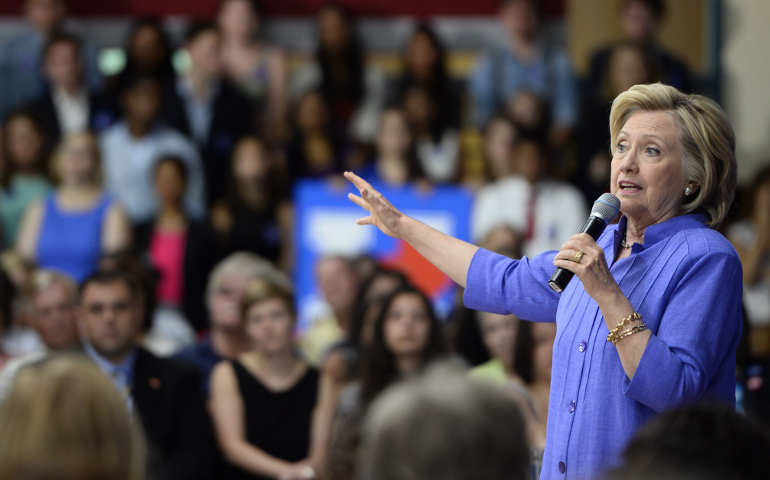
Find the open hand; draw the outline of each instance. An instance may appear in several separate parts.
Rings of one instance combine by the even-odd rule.
[[[581,281],[587,293],[601,305],[603,300],[620,292],[619,286],[611,274],[606,262],[603,249],[586,233],[573,234],[564,245],[553,260],[554,265],[573,272]],[[578,252],[583,252],[578,263],[577,259]]]
[[[360,225],[374,225],[380,229],[383,233],[393,237],[400,238],[399,228],[400,222],[404,215],[399,211],[379,192],[372,188],[370,184],[357,175],[351,172],[345,172],[344,176],[348,180],[358,189],[360,196],[349,193],[348,198],[354,203],[366,210],[369,214],[369,216],[358,219],[356,223]]]

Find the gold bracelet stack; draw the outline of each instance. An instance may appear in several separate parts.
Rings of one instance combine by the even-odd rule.
[[[629,336],[647,329],[647,327],[644,323],[637,325],[625,330],[623,330],[627,325],[634,321],[641,321],[642,319],[641,315],[637,312],[633,312],[622,319],[617,325],[617,326],[610,330],[606,340],[616,345],[619,340],[620,340]]]

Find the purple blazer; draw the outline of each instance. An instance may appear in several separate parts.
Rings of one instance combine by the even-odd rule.
[[[618,464],[621,451],[636,429],[657,413],[681,404],[707,399],[734,404],[736,350],[742,327],[742,268],[736,252],[725,237],[705,225],[705,216],[692,214],[679,216],[645,229],[644,244],[635,244],[629,257],[612,263],[625,231],[626,218],[606,229],[596,243],[603,248],[611,273],[627,298],[649,328],[652,334],[632,381],[627,378],[614,345],[606,340],[608,330],[598,305],[586,292],[576,276],[560,296],[546,284],[555,267],[551,264],[556,251],[546,252],[533,258],[514,260],[481,249],[474,255],[468,273],[464,301],[469,308],[497,313],[512,313],[525,320],[557,323],[557,332],[554,345],[546,445],[540,479],[594,479],[608,468]]]

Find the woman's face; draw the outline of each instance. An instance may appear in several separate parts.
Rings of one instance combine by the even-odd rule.
[[[409,124],[413,127],[419,129],[429,128],[435,115],[436,108],[432,100],[429,96],[426,91],[418,88],[412,88],[406,94],[404,100],[404,108],[405,114],[409,120]]]
[[[75,135],[66,140],[61,152],[58,165],[58,174],[62,184],[81,184],[95,181],[98,158],[97,147],[95,143],[94,138],[89,135]]]
[[[612,86],[613,94],[616,95],[628,89],[634,85],[648,83],[648,74],[641,51],[637,48],[631,47],[622,47],[612,54],[610,61],[610,77]]]
[[[511,167],[511,160],[513,145],[515,138],[515,131],[512,125],[504,120],[498,119],[489,126],[485,137],[484,144],[487,159],[491,170],[492,176],[496,179],[506,176],[510,173]]]
[[[673,118],[669,113],[660,111],[640,111],[631,115],[617,136],[611,167],[611,192],[621,200],[621,211],[632,221],[643,227],[664,221],[676,215],[681,204],[686,181],[685,163],[679,139],[680,131]]]
[[[231,35],[245,37],[253,37],[259,27],[259,18],[249,2],[245,0],[227,0],[221,6],[217,20],[218,25],[222,32]]]
[[[328,114],[326,106],[321,95],[316,91],[305,96],[301,99],[297,109],[297,124],[301,131],[306,131],[319,130],[327,124],[328,120]]]
[[[425,33],[418,33],[413,38],[407,50],[407,57],[408,67],[412,74],[419,78],[426,78],[432,73],[434,66],[438,60],[438,53],[430,39]]]
[[[245,325],[246,332],[256,349],[261,353],[267,355],[272,355],[285,352],[291,349],[294,324],[294,317],[283,299],[277,298],[270,298],[252,305],[246,312]]]
[[[209,304],[211,321],[212,327],[218,328],[224,330],[236,331],[241,328],[241,324],[239,312],[239,305],[244,292],[252,278],[235,273],[230,273],[223,275],[211,296]]]
[[[328,8],[321,11],[318,18],[318,26],[319,42],[322,48],[330,52],[337,52],[341,50],[346,46],[350,39],[350,32],[348,23],[341,13],[335,9]]]
[[[167,161],[158,165],[155,172],[155,187],[156,193],[162,204],[171,205],[177,205],[181,203],[184,195],[186,186],[184,178],[176,164]]]
[[[379,152],[381,156],[388,155],[396,155],[400,156],[405,154],[410,146],[411,138],[405,117],[400,111],[390,110],[383,114],[381,127],[378,136],[378,142]]]
[[[528,181],[533,184],[541,175],[543,168],[543,161],[542,157],[543,153],[537,143],[531,141],[527,141],[518,145],[514,150],[514,170]]]
[[[412,293],[405,293],[396,297],[391,303],[384,320],[384,338],[386,346],[396,357],[407,356],[417,356],[421,354],[426,346],[430,332],[430,317],[420,296]]]
[[[242,142],[238,145],[234,154],[235,156],[233,164],[233,174],[238,184],[243,184],[252,185],[261,182],[266,176],[269,170],[270,165],[266,154],[261,144],[257,141],[247,140]]]
[[[484,343],[492,357],[502,362],[505,366],[509,368],[513,366],[514,350],[518,328],[518,319],[512,315],[501,315],[484,312],[480,312],[478,317]]]
[[[135,33],[131,39],[129,53],[141,70],[146,71],[151,70],[157,67],[163,59],[166,53],[160,33],[156,28],[146,25],[139,28]]]
[[[43,139],[40,133],[36,128],[34,123],[28,118],[23,116],[17,116],[11,120],[7,127],[7,136],[9,156],[8,162],[13,163],[16,168],[28,168],[33,166],[43,146]]]
[[[538,322],[532,322],[533,353],[533,376],[535,380],[539,379],[550,383],[553,351],[553,345],[556,333],[556,328],[554,323]]]
[[[126,117],[134,122],[144,124],[149,124],[154,121],[159,111],[161,104],[161,94],[160,87],[155,81],[142,81],[126,91],[124,94],[124,105]]]

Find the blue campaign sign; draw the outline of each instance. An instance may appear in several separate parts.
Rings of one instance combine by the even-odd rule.
[[[324,303],[317,290],[314,272],[316,262],[325,255],[341,255],[351,257],[362,254],[372,255],[383,265],[404,271],[413,283],[433,299],[440,314],[446,314],[451,307],[455,290],[453,283],[407,244],[382,234],[376,227],[356,225],[355,220],[367,213],[347,199],[347,192],[358,193],[350,184],[317,180],[306,180],[297,184],[294,191],[295,223],[295,290],[298,306],[300,331],[305,329],[322,310]],[[426,190],[410,187],[395,188],[374,184],[373,187],[380,191],[401,211],[445,233],[466,240],[470,237],[471,192],[459,187],[442,186]]]

